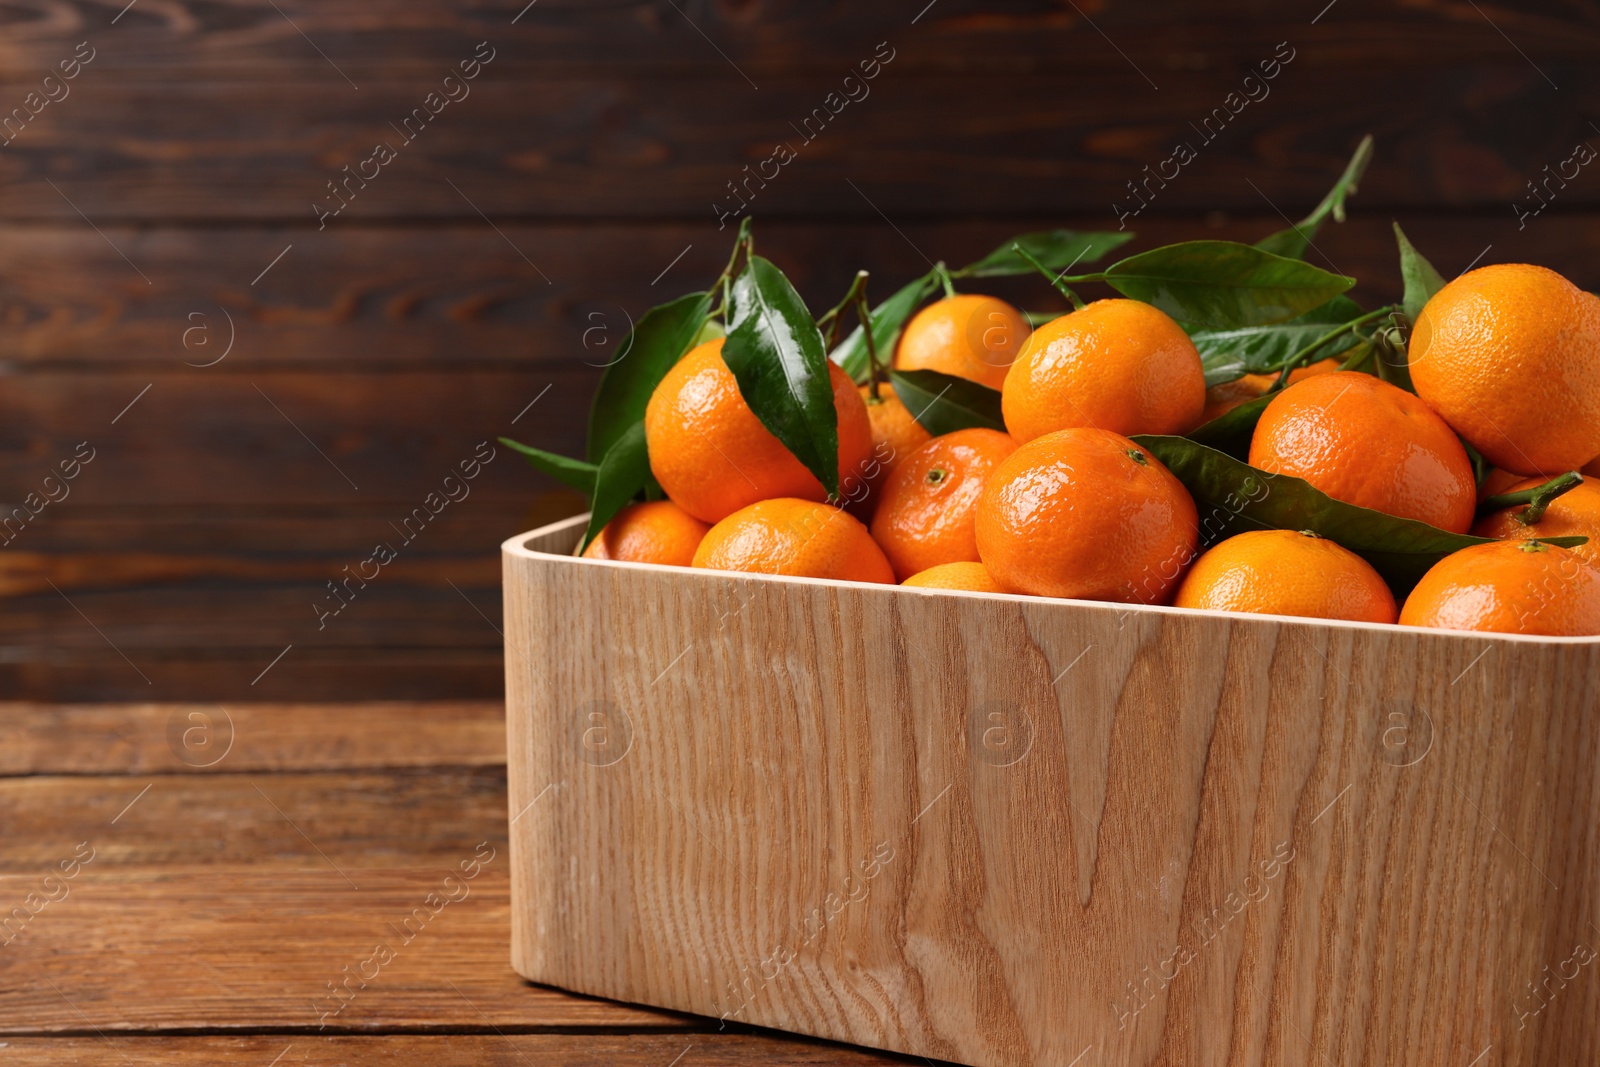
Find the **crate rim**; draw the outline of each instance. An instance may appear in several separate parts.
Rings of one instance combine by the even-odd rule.
[[[531,539],[565,533],[588,524],[587,512],[508,537],[500,546],[505,555],[528,559],[546,560],[590,567],[670,573],[709,583],[725,584],[737,579],[786,586],[846,588],[866,596],[920,596],[968,598],[1066,610],[1145,614],[1163,616],[1221,618],[1240,625],[1265,624],[1277,626],[1290,625],[1296,628],[1411,633],[1423,638],[1473,640],[1484,643],[1533,644],[1586,647],[1600,644],[1600,635],[1567,637],[1493,633],[1290,616],[1032,596],[1013,594],[926,588],[754,573],[675,567],[657,564],[585,558],[530,549],[525,543]]]

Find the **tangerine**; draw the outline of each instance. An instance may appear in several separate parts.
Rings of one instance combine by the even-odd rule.
[[[1148,303],[1127,299],[1101,300],[1044,324],[1029,336],[1002,390],[1002,410],[1007,430],[1021,443],[1069,427],[1088,427],[1119,434],[1179,434],[1197,426],[1206,405],[1204,373],[1199,353],[1184,330],[1166,314]]]
[[[1245,374],[1241,378],[1209,388],[1206,394],[1206,405],[1200,420],[1201,425],[1208,422],[1247,402],[1266,394],[1277,380],[1277,374]],[[1308,377],[1337,371],[1342,364],[1339,358],[1331,357],[1290,371],[1288,384],[1293,384]]]
[[[991,474],[978,506],[975,530],[980,559],[998,584],[1007,592],[1131,603],[1167,603],[1195,553],[1198,540],[1197,507],[1181,482],[1157,459],[1125,437],[1107,431],[1078,427],[1049,433],[1020,446]]]
[[[1003,591],[980,562],[961,561],[937,565],[914,575],[901,582],[902,586],[998,593]]]
[[[724,338],[716,338],[691,350],[662,378],[646,406],[645,429],[651,470],[670,499],[702,522],[715,523],[753,502],[778,497],[796,497],[823,502],[827,494],[818,479],[769,431],[743,399],[736,379],[721,357]],[[840,368],[828,364],[837,421],[839,474],[842,496],[864,478],[872,449],[871,421],[855,385]]]
[[[1500,510],[1485,516],[1475,524],[1471,532],[1478,536],[1506,540],[1532,540],[1574,535],[1587,537],[1590,541],[1569,550],[1590,564],[1600,566],[1600,484],[1586,480],[1549,503],[1543,515],[1531,526],[1518,520],[1525,508],[1520,506]],[[1501,492],[1520,492],[1544,484],[1548,479],[1535,477],[1511,485]]]
[[[1308,533],[1285,530],[1256,530],[1230,537],[1201,555],[1186,575],[1173,602],[1177,607],[1393,624],[1397,617],[1397,606],[1391,591],[1376,570],[1358,555],[1329,540]]]
[[[997,298],[972,294],[956,294],[922,308],[904,327],[891,365],[900,370],[931,370],[965,378],[999,390],[1030,331],[1026,321],[1013,306]]]
[[[1522,475],[1577,469],[1600,454],[1600,300],[1549,269],[1525,264],[1501,264],[1470,271],[1441,288],[1419,312],[1407,350],[1411,377],[1418,394],[1493,465]]]
[[[1600,572],[1571,551],[1532,540],[1528,541],[1496,541],[1467,547],[1444,558],[1428,571],[1408,597],[1398,619],[1401,625],[1546,636],[1587,636],[1600,634]]]
[[[711,528],[697,548],[691,565],[697,568],[885,584],[893,584],[895,579],[888,560],[860,521],[832,505],[797,498],[776,498],[756,502],[729,515]]]
[[[884,483],[870,531],[902,580],[940,564],[979,561],[974,525],[979,498],[992,471],[1018,447],[1008,435],[991,429],[970,428],[935,437],[905,458]]]
[[[1474,517],[1477,488],[1471,461],[1452,429],[1419,398],[1371,375],[1348,371],[1314,376],[1284,389],[1263,411],[1249,447],[1249,465],[1265,471],[1301,478],[1334,499],[1401,517],[1418,520],[1452,532],[1465,533]]]
[[[907,456],[933,438],[931,432],[921,425],[910,410],[898,397],[892,384],[879,382],[877,399],[870,395],[870,385],[859,388],[870,422],[874,456],[878,459],[882,472],[879,478],[887,475]]]
[[[710,527],[692,516],[670,501],[654,501],[628,505],[617,512],[582,553],[585,558],[678,566],[689,566],[699,544]]]

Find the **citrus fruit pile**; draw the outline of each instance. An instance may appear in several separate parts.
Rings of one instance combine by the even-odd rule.
[[[590,417],[589,456],[579,461],[506,440],[540,469],[589,494],[593,506],[581,554],[596,559],[918,587],[1552,636],[1600,635],[1600,486],[1584,479],[1600,472],[1600,300],[1552,271],[1523,263],[1481,266],[1447,283],[1396,227],[1404,300],[1368,310],[1345,295],[1355,281],[1305,261],[1318,228],[1343,213],[1370,156],[1369,137],[1316,212],[1252,245],[1208,239],[1151,249],[1088,272],[1133,235],[1059,230],[1022,235],[962,269],[939,265],[872,307],[862,271],[836,306],[815,318],[778,267],[756,255],[748,219],[715,283],[644,314],[602,379]],[[986,278],[1038,273],[1068,307],[1036,313],[966,288]],[[1086,303],[1078,292],[1104,285],[1112,294]]]

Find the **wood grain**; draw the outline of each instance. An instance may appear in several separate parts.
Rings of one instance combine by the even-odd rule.
[[[1399,8],[1372,0],[1341,0],[1338,17],[1311,24],[1303,13],[1250,0],[1223,0],[1203,6],[1104,4],[1080,12],[1051,0],[1022,0],[997,9],[978,0],[943,0],[911,24],[916,5],[816,5],[790,0],[752,5],[685,2],[680,13],[646,0],[525,11],[519,0],[480,3],[458,9],[423,0],[387,0],[381,19],[372,17],[373,6],[349,0],[280,3],[293,25],[270,8],[240,0],[205,4],[177,1],[157,7],[136,8],[103,35],[115,45],[94,62],[117,73],[192,71],[197,78],[246,80],[268,73],[335,81],[338,75],[293,29],[300,26],[352,71],[434,75],[442,61],[466,54],[487,35],[503,48],[497,63],[520,72],[580,73],[602,69],[660,78],[715,74],[735,78],[706,40],[753,74],[800,70],[831,72],[839,66],[837,50],[893,37],[909,40],[905,66],[944,72],[1037,69],[1070,54],[1075,67],[1097,73],[1126,63],[1093,27],[1101,27],[1142,63],[1158,70],[1189,71],[1201,64],[1248,59],[1292,30],[1334,63],[1440,66],[1454,61],[1501,62],[1514,53],[1467,4],[1416,1]],[[115,4],[64,2],[10,11],[0,51],[10,79],[59,60],[59,44],[102,29],[119,10]],[[1531,54],[1583,60],[1598,38],[1593,14],[1578,6],[1542,4],[1493,8],[1494,22]]]
[[[313,1036],[304,1034],[238,1037],[150,1037],[118,1034],[114,1039],[95,1036],[51,1039],[10,1038],[3,1047],[17,1060],[46,1067],[114,1062],[135,1065],[214,1065],[220,1063],[268,1064],[274,1061],[282,1067],[336,1063],[353,1067],[525,1067],[557,1063],[565,1067],[665,1067],[680,1055],[685,1063],[715,1067],[744,1067],[756,1063],[778,1067],[808,1067],[812,1065],[923,1064],[927,1061],[774,1035],[645,1033],[526,1034],[510,1029],[500,1033],[456,1033],[445,1036],[413,1035]]]
[[[0,775],[167,774],[194,771],[208,772],[358,770],[404,767],[495,767],[505,764],[504,707],[498,702],[390,702],[357,704],[83,705],[0,703]],[[167,736],[176,723],[176,739]]]
[[[412,918],[461,860],[472,860],[477,842],[464,842],[454,862],[405,870],[349,871],[355,886],[313,855],[305,871],[170,866],[141,872],[82,867],[65,898],[40,910],[0,955],[0,1032],[12,1035],[166,1030],[320,1032],[449,1030],[457,1026],[544,1029],[570,1027],[681,1028],[686,1024],[663,1013],[574,997],[525,984],[507,967],[508,885],[500,854],[427,921]],[[355,997],[334,1017],[321,1016],[340,1003],[326,987],[359,969],[381,941],[396,955]],[[0,896],[9,910],[40,886],[42,872],[0,876]]]
[[[1318,66],[1311,46],[1273,81],[1271,93],[1206,134],[1196,130],[1240,86],[1249,66],[1230,63],[1160,76],[1188,105],[1178,109],[1125,62],[1091,74],[1074,70],[924,77],[887,67],[860,103],[843,108],[814,139],[796,130],[873,46],[858,55],[844,54],[834,76],[767,75],[757,93],[719,62],[715,76],[684,81],[503,79],[490,67],[467,96],[409,143],[391,125],[410,114],[439,80],[369,80],[353,93],[334,75],[275,86],[270,108],[253,84],[81,78],[80,94],[45,112],[0,153],[0,177],[8,186],[2,217],[80,223],[79,211],[98,224],[252,222],[298,227],[306,241],[332,238],[365,224],[397,219],[526,221],[588,218],[719,218],[714,204],[737,207],[729,189],[786,142],[796,158],[749,188],[761,216],[876,220],[887,205],[900,217],[1059,212],[1064,189],[1113,218],[1113,201],[1131,201],[1129,188],[1186,141],[1199,157],[1158,192],[1160,211],[1260,210],[1262,177],[1270,177],[1275,202],[1314,204],[1364,132],[1377,133],[1381,163],[1366,178],[1367,203],[1388,208],[1509,205],[1546,164],[1558,165],[1590,131],[1579,101],[1596,94],[1600,77],[1588,64],[1550,65],[1560,91],[1513,51],[1500,64],[1440,70],[1398,65],[1378,70]],[[336,198],[326,187],[372,155],[381,141],[397,155],[386,167],[367,166],[370,183]],[[1576,180],[1559,193],[1565,204],[1595,206],[1596,182]],[[316,202],[349,204],[324,230]],[[1357,76],[1375,83],[1368,93],[1347,92]],[[1536,129],[1518,122],[1537,112]]]
[[[1600,743],[1592,696],[1600,670],[1600,641],[1523,639],[713,574],[540,555],[506,543],[510,808],[528,812],[513,828],[513,961],[523,975],[573,989],[975,1064],[1069,1064],[1082,1055],[1126,1065],[1223,1063],[1466,1064],[1488,1046],[1501,1064],[1564,1065],[1600,1056],[1600,981],[1572,980],[1536,1015],[1526,986],[1598,942],[1600,788],[1591,771]],[[568,637],[578,629],[608,634],[621,654],[600,656]],[[557,552],[577,534],[570,521],[531,540]]]
[[[186,866],[343,871],[358,885],[367,869],[450,867],[482,841],[504,851],[506,810],[504,768],[448,769],[431,767],[387,772],[345,770],[319,773],[105,776],[37,776],[0,780],[0,816],[8,830],[0,849],[0,873],[19,874],[49,870],[81,840],[95,848],[94,870]]]

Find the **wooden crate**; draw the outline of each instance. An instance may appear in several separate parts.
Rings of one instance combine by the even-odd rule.
[[[1600,639],[1546,640],[726,574],[572,558],[581,518],[504,543],[514,968],[528,979],[578,991],[985,1067],[992,1065],[1587,1065],[1600,1063],[1600,707]]]

